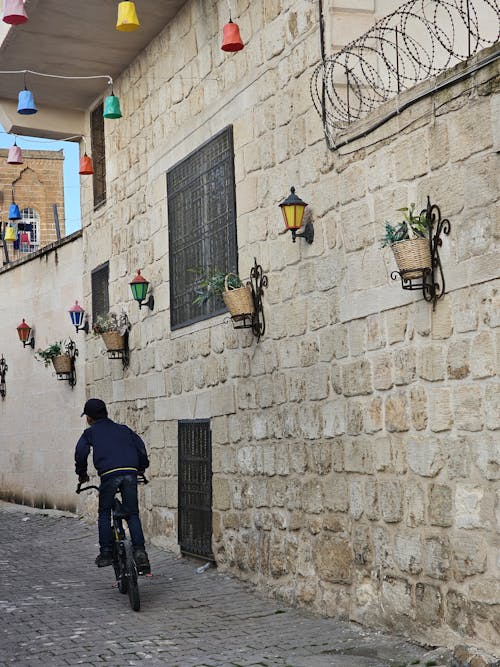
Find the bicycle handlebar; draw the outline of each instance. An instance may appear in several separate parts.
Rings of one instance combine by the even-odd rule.
[[[101,487],[94,485],[89,485],[85,487],[82,487],[82,484],[86,484],[86,482],[78,482],[76,490],[76,493],[79,494],[84,491],[95,489],[99,491]],[[137,483],[149,484],[149,480],[145,476],[144,474],[137,474]]]

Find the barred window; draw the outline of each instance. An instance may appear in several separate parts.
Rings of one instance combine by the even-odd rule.
[[[222,298],[211,298],[203,304],[193,304],[200,278],[195,270],[206,272],[217,270],[237,273],[236,201],[235,195],[233,135],[230,125],[167,172],[167,189],[169,236],[170,296],[171,329],[177,329],[200,320],[206,319],[224,311]]]
[[[92,319],[94,323],[99,315],[106,315],[109,311],[109,264],[108,262],[94,269],[91,273],[92,303]]]
[[[92,159],[94,171],[93,182],[94,209],[98,207],[106,201],[106,174],[105,151],[105,139],[103,109],[102,101],[91,113],[90,118],[90,125],[92,152]]]

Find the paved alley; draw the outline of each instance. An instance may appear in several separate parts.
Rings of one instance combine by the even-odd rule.
[[[153,548],[149,549],[154,576],[140,579],[142,609],[138,614],[130,609],[127,597],[113,588],[113,568],[97,569],[93,563],[96,552],[96,528],[74,517],[36,511],[0,502],[0,561],[2,574],[0,584],[0,666],[47,667],[106,665],[120,667],[127,665],[167,665],[171,667],[331,667],[374,667],[437,664],[447,664],[440,654],[380,633],[365,631],[358,625],[320,618],[258,595],[244,584],[212,569],[197,574],[198,563]]]

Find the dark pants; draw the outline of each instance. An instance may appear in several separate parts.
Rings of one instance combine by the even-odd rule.
[[[115,494],[119,490],[121,494],[123,509],[128,516],[127,522],[133,546],[144,548],[145,541],[139,516],[137,489],[137,477],[132,474],[127,474],[101,478],[99,497],[98,520],[99,543],[101,552],[112,552],[114,539],[111,521],[111,512]]]

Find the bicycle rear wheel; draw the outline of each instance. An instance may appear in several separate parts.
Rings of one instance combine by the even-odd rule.
[[[138,584],[138,575],[137,570],[133,556],[131,543],[127,543],[125,548],[126,550],[126,568],[127,590],[131,608],[135,611],[140,611],[140,600]]]

